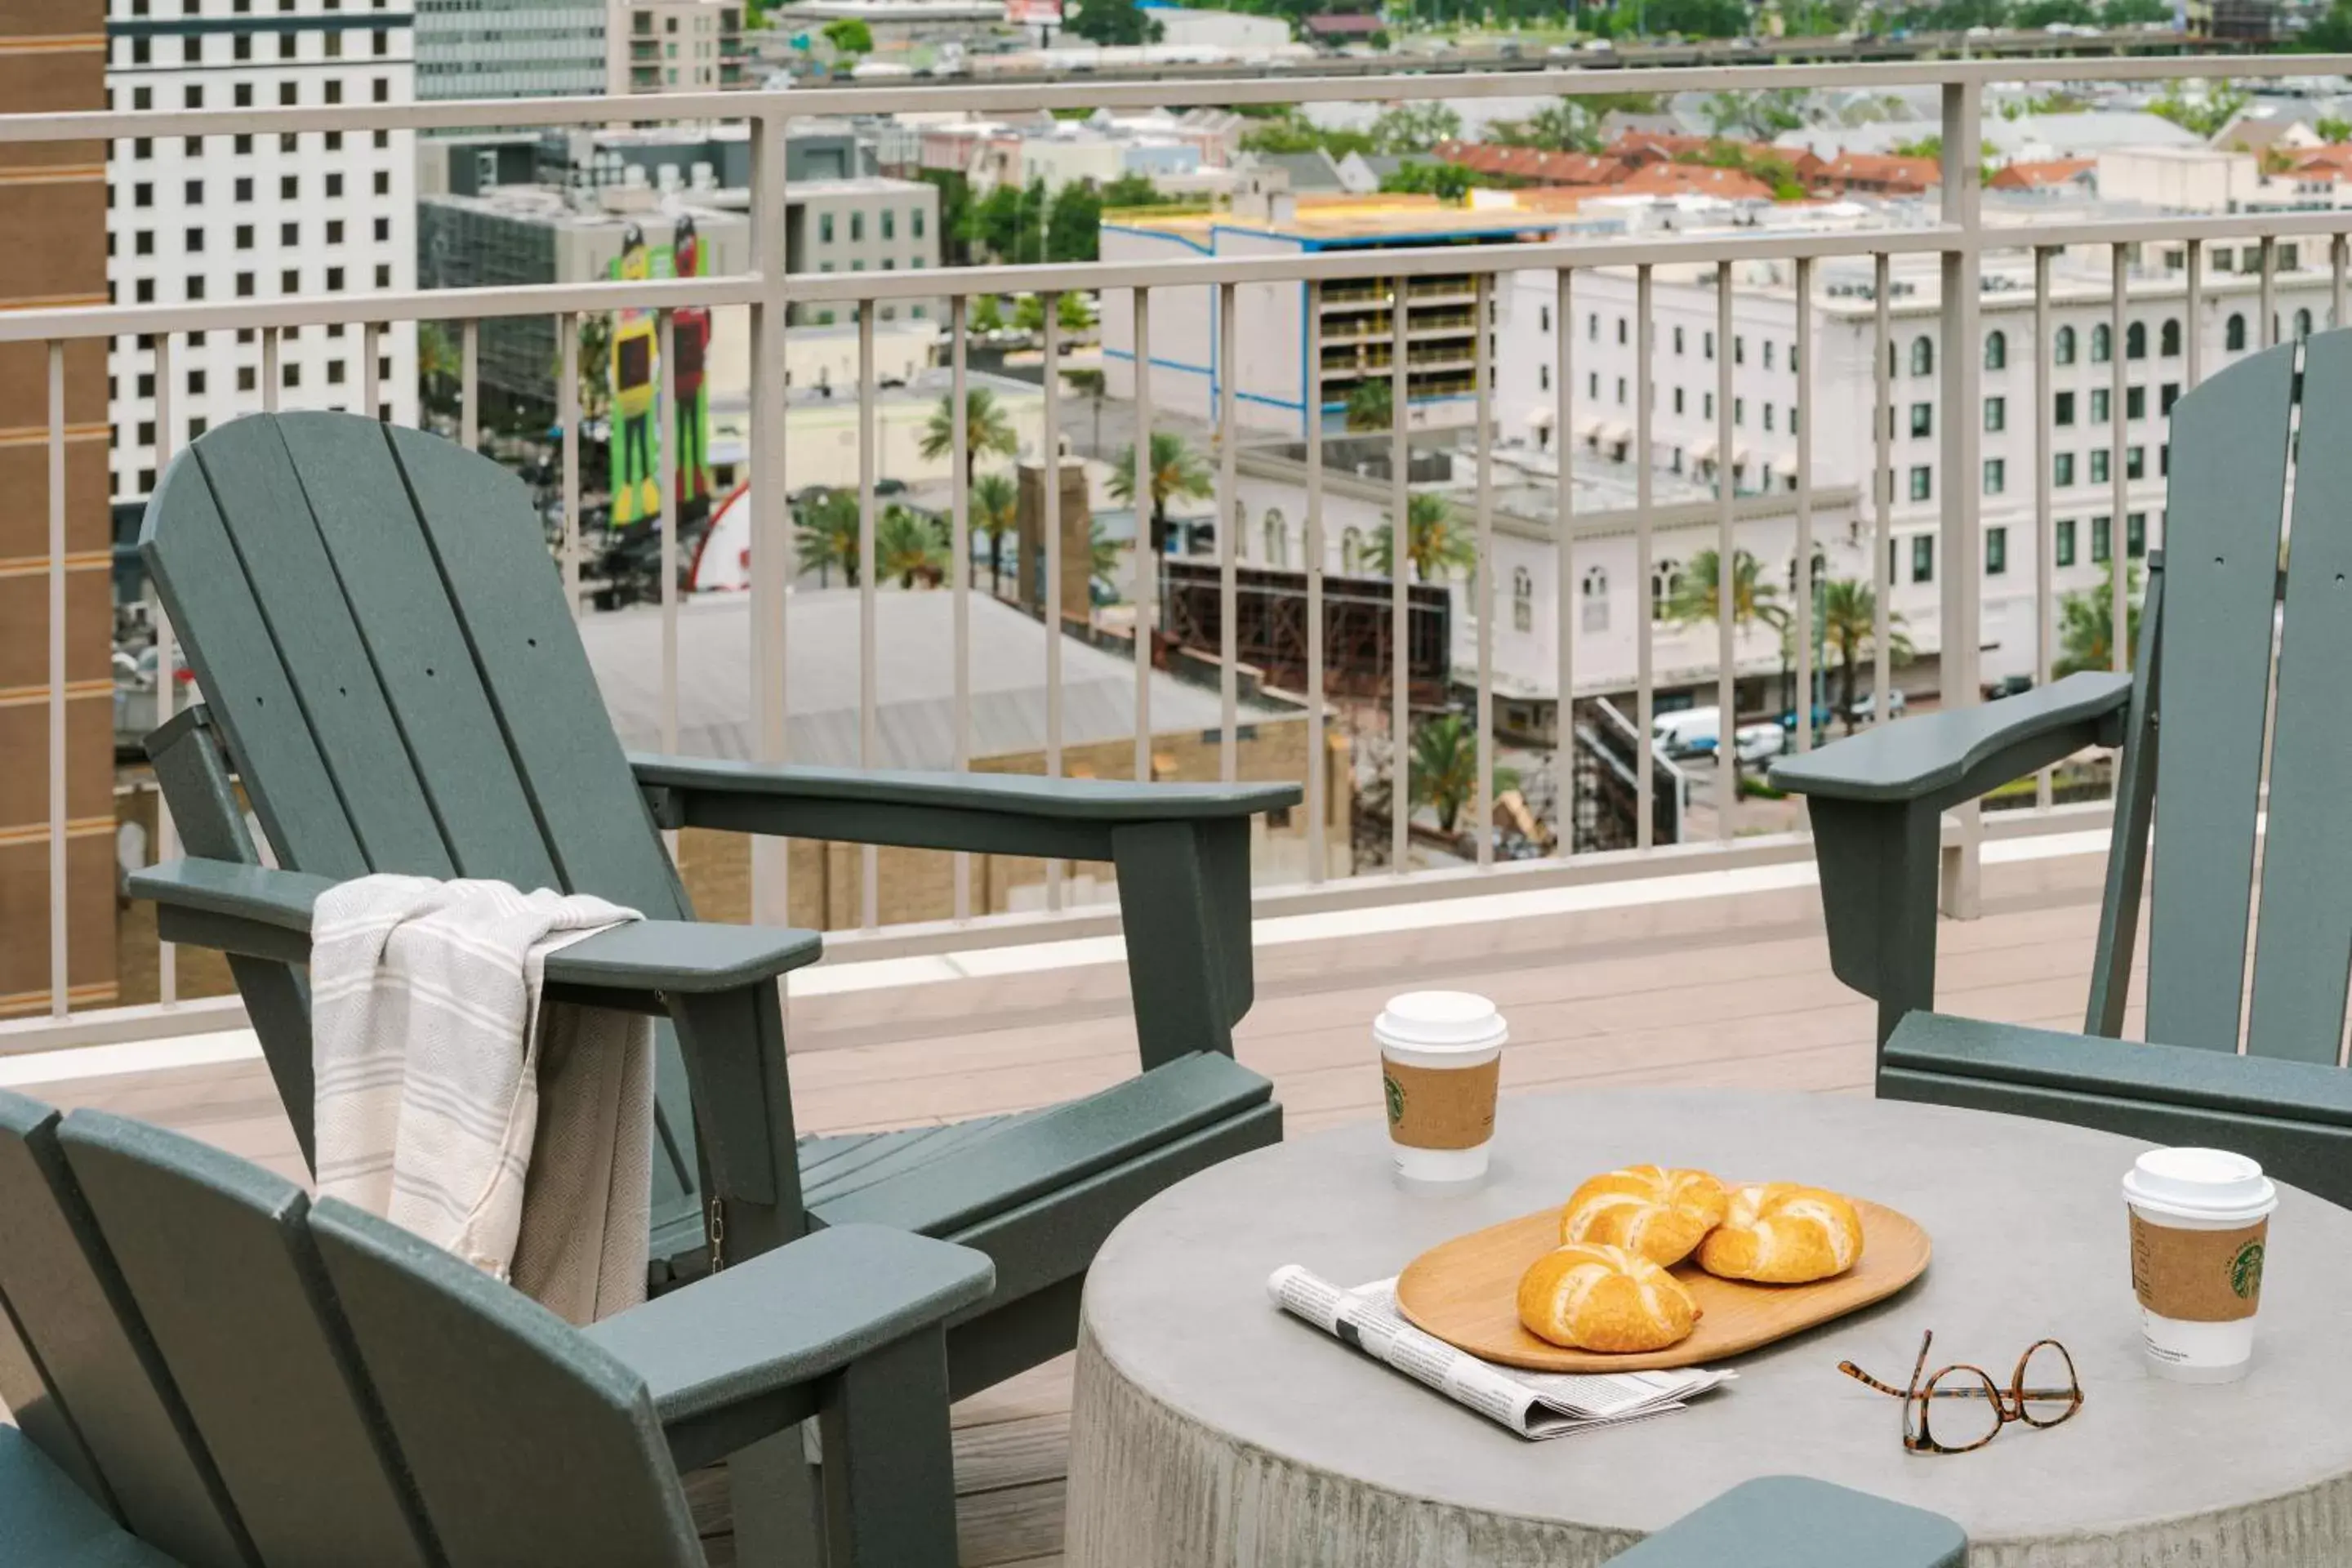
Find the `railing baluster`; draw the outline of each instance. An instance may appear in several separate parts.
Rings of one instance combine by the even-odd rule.
[[[969,771],[971,759],[970,603],[971,575],[968,374],[968,298],[958,294],[948,301],[951,335],[951,446],[950,457],[951,497],[950,568],[952,602],[953,764],[956,772]],[[971,862],[970,852],[958,850],[952,859],[954,917],[959,921],[971,919]]]
[[[2274,346],[2280,339],[2276,300],[2275,267],[2276,237],[2265,235],[2262,237],[2259,249],[2259,307],[2261,318],[2259,341],[2263,347]]]
[[[1160,596],[1158,591],[1162,555],[1160,542],[1153,536],[1151,365],[1150,341],[1150,298],[1148,289],[1137,289],[1132,294],[1134,390],[1132,484],[1134,521],[1135,689],[1135,779],[1148,784],[1152,778],[1152,738],[1150,725],[1150,681],[1156,655]]]
[[[1482,869],[1493,867],[1494,826],[1493,621],[1498,601],[1497,582],[1499,572],[1494,554],[1492,449],[1492,325],[1489,319],[1492,274],[1477,273],[1474,287],[1474,368],[1476,432],[1475,591],[1477,625],[1475,715],[1475,821],[1477,829],[1476,863]]]
[[[1636,560],[1632,598],[1637,632],[1636,703],[1636,847],[1644,850],[1654,846],[1655,772],[1652,731],[1654,719],[1654,637],[1656,598],[1654,587],[1654,467],[1652,462],[1654,315],[1653,267],[1644,263],[1636,269],[1636,410],[1635,414]],[[1563,447],[1562,479],[1570,479],[1568,448]],[[1563,320],[1562,331],[1572,330]]]
[[[1062,594],[1063,552],[1061,506],[1059,293],[1040,294],[1044,321],[1044,405],[1043,426],[1044,466],[1044,579],[1040,599],[1045,633],[1046,775],[1058,778],[1063,773],[1062,645],[1063,630]],[[1065,867],[1059,858],[1046,860],[1047,909],[1058,911],[1063,902]]]
[[[1566,268],[1556,270],[1553,318],[1556,330],[1553,447],[1556,458],[1556,691],[1553,758],[1558,853],[1564,858],[1575,854],[1575,807],[1574,655],[1576,639],[1581,629],[1580,600],[1574,563],[1572,455],[1572,272]],[[1647,375],[1640,376],[1646,395]]]
[[[2201,383],[2204,336],[2203,315],[2203,242],[2192,239],[2186,244],[2186,358],[2184,392],[2193,389]]]
[[[2112,514],[2109,527],[2112,627],[2121,629],[2128,626],[2128,510],[2126,395],[2126,335],[2127,253],[2124,244],[2111,246],[2110,360],[2110,495]],[[2130,655],[2127,637],[2118,631],[2110,637],[2113,668],[2126,670]],[[2263,310],[2268,320],[2267,299]]]
[[[379,419],[383,417],[380,368],[381,324],[371,321],[362,324],[362,411],[367,418]]]
[[[1320,321],[1321,285],[1310,279],[1306,288],[1307,325],[1305,407],[1307,478],[1304,547],[1307,584],[1307,757],[1304,816],[1308,883],[1320,884],[1327,879],[1327,825],[1329,817],[1326,748],[1324,647],[1323,409],[1322,335]],[[1138,364],[1143,363],[1139,345]]]
[[[2332,330],[2346,325],[2347,281],[2347,240],[2346,235],[2340,233],[2330,237],[2331,290],[2328,325]]]
[[[768,764],[782,763],[787,751],[785,662],[787,588],[794,574],[795,548],[787,480],[785,329],[789,307],[785,233],[788,116],[781,108],[761,112],[752,126],[751,179],[752,197],[751,263],[760,275],[761,294],[750,307],[751,374],[750,440],[752,517],[751,679],[758,760]],[[753,836],[751,846],[751,918],[764,924],[791,924],[788,843],[768,836]],[[825,924],[821,913],[810,923]]]
[[[154,638],[155,677],[153,724],[159,728],[173,715],[176,693],[173,672],[176,656],[173,634],[152,581],[145,585],[144,597]],[[155,468],[159,476],[167,469],[174,449],[172,333],[158,333],[154,339],[155,416]],[[177,858],[177,836],[167,799],[155,788],[156,832],[149,858],[150,865]],[[158,1002],[168,1005],[177,1001],[176,944],[158,939]]]
[[[2054,249],[2039,246],[2034,252],[2033,383],[2035,489],[2035,593],[2034,681],[2037,688],[2049,685],[2053,658],[2055,547],[2053,518],[2053,411],[2051,363],[2051,280]],[[2053,770],[2045,767],[2036,774],[2036,809],[2047,810],[2053,805]],[[2196,326],[2193,314],[2189,324],[2192,340]]]
[[[461,327],[460,402],[460,443],[469,451],[478,450],[479,446],[478,390],[480,321],[476,318],[467,318]]]
[[[559,553],[565,599],[576,619],[584,610],[581,590],[581,557],[584,534],[582,514],[581,449],[583,439],[580,395],[580,321],[576,314],[565,313],[556,317],[559,340],[559,424],[562,432],[562,536]]]
[[[49,893],[49,1013],[62,1018],[69,1010],[68,838],[68,833],[67,605],[66,343],[59,339],[47,342],[47,805]]]
[[[1407,870],[1412,787],[1411,766],[1408,558],[1410,489],[1408,422],[1409,403],[1407,314],[1408,279],[1398,275],[1390,279],[1392,353],[1391,367],[1391,464],[1389,567],[1391,584],[1391,873],[1401,876]]]
[[[1895,477],[1892,455],[1894,408],[1892,395],[1891,257],[1883,252],[1874,256],[1874,381],[1875,396],[1873,419],[1874,451],[1873,580],[1878,586],[1874,597],[1872,726],[1884,722],[1887,715],[1891,680],[1890,625],[1892,595],[1895,584],[1892,513]]]
[[[1737,731],[1736,619],[1737,550],[1734,510],[1737,479],[1734,312],[1732,267],[1727,260],[1718,263],[1717,278],[1717,730],[1716,788],[1718,840],[1727,845],[1735,835],[1739,776]]]
[[[278,409],[280,386],[279,343],[279,328],[273,326],[262,328],[261,340],[262,363],[261,368],[263,411],[273,413]]]
[[[657,479],[660,493],[659,600],[661,617],[661,745],[664,754],[676,755],[678,749],[679,663],[677,593],[679,501],[677,458],[678,403],[677,397],[675,324],[674,311],[657,311],[658,395],[655,413]],[[675,830],[670,836],[670,848],[675,856],[677,839]]]
[[[1219,446],[1215,535],[1219,544],[1220,586],[1220,779],[1230,784],[1237,779],[1238,704],[1237,570],[1242,528],[1237,486],[1237,452],[1240,437],[1237,413],[1237,289],[1230,282],[1219,289],[1217,436]]]
[[[1814,647],[1814,601],[1816,591],[1811,480],[1811,438],[1815,416],[1809,385],[1813,359],[1813,258],[1801,257],[1795,264],[1796,325],[1795,363],[1791,367],[1794,392],[1790,416],[1796,428],[1797,532],[1795,593],[1795,641],[1796,689],[1790,704],[1796,749],[1801,753],[1811,750],[1813,742],[1815,668]]]
[[[859,767],[870,769],[879,765],[876,474],[877,468],[875,338],[876,303],[869,298],[856,306],[858,367],[858,420]],[[878,848],[870,844],[860,847],[860,925],[869,931],[879,928]]]

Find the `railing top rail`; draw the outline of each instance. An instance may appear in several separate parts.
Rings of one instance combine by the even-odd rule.
[[[776,121],[916,112],[1214,106],[1719,90],[2059,82],[2271,78],[2352,74],[2352,55],[2308,55],[1970,58],[1915,62],[1589,68],[1341,77],[1284,71],[1250,79],[1185,81],[1013,81],[950,86],[835,87],[796,89],[189,111],[119,111],[0,116],[0,143],[222,134],[264,127],[278,132],[579,126],[742,120]]]

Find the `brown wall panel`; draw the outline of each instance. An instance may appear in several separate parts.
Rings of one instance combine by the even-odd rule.
[[[48,550],[47,452],[45,444],[0,444],[0,566],[46,563]],[[107,440],[102,435],[67,443],[67,546],[68,556],[110,549],[110,512]],[[0,687],[14,683],[5,665],[0,664]]]
[[[0,706],[0,834],[40,826],[47,822],[47,710],[44,702]],[[69,819],[85,820],[111,814],[113,795],[112,704],[110,693],[72,700],[68,706],[68,776],[67,810]]]
[[[46,343],[0,343],[0,435],[45,437],[48,422],[47,355]],[[67,422],[69,427],[100,425],[109,417],[106,379],[106,342],[95,339],[68,342],[67,348]],[[103,293],[103,241],[97,263],[100,298]],[[0,287],[14,289],[13,279]]]

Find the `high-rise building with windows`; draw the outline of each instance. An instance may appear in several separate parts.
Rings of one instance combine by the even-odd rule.
[[[377,130],[141,137],[115,142],[109,154],[107,237],[109,287],[117,303],[180,303],[409,290],[415,283],[414,132]],[[136,111],[401,103],[414,97],[411,16],[377,0],[109,0],[107,95],[114,109]],[[179,448],[214,424],[264,406],[264,346],[256,329],[187,333],[171,354],[167,430],[161,430],[154,345],[136,338],[116,338],[109,363],[112,496],[131,500],[151,493],[162,453]],[[310,324],[281,330],[277,376],[278,406],[361,410],[366,380],[362,327]],[[380,332],[377,368],[379,409],[401,424],[416,421],[415,327],[394,321]]]
[[[416,98],[421,100],[592,95],[605,91],[607,83],[606,37],[608,0],[415,0]]]
[[[608,90],[614,95],[722,90],[745,86],[743,28],[747,0],[614,0],[608,39]]]

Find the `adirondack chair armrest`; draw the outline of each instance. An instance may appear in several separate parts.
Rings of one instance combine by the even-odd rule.
[[[979,1251],[886,1226],[854,1224],[818,1231],[589,1327],[585,1333],[643,1376],[681,1467],[708,1462],[802,1420],[815,1409],[813,1384],[857,1361],[927,1331],[939,1331],[954,1313],[985,1298],[994,1287],[995,1265]]]
[[[703,826],[780,836],[942,849],[1091,859],[1112,859],[1112,837],[1121,827],[1235,820],[1299,804],[1303,793],[1296,784],[1150,784],[1011,774],[779,766],[720,760],[633,754],[629,762],[661,827]]]
[[[549,956],[544,973],[549,984],[614,994],[682,993],[691,994],[734,990],[813,963],[821,954],[822,938],[813,931],[722,923],[645,921],[616,927],[570,944]],[[128,879],[131,893],[159,904],[159,927],[164,939],[208,947],[236,955],[306,964],[315,903],[336,882],[327,877],[220,860],[186,858],[136,872]]]
[[[1926,804],[1936,809],[1975,796],[2086,746],[2119,744],[2132,686],[2128,674],[2085,671],[2002,700],[1894,721],[1773,764],[1769,776],[1774,787],[1810,797],[1875,804]]]
[[[1961,1568],[1968,1555],[1968,1538],[1958,1524],[1939,1514],[1811,1478],[1775,1475],[1740,1483],[1610,1561],[1612,1568]]]

